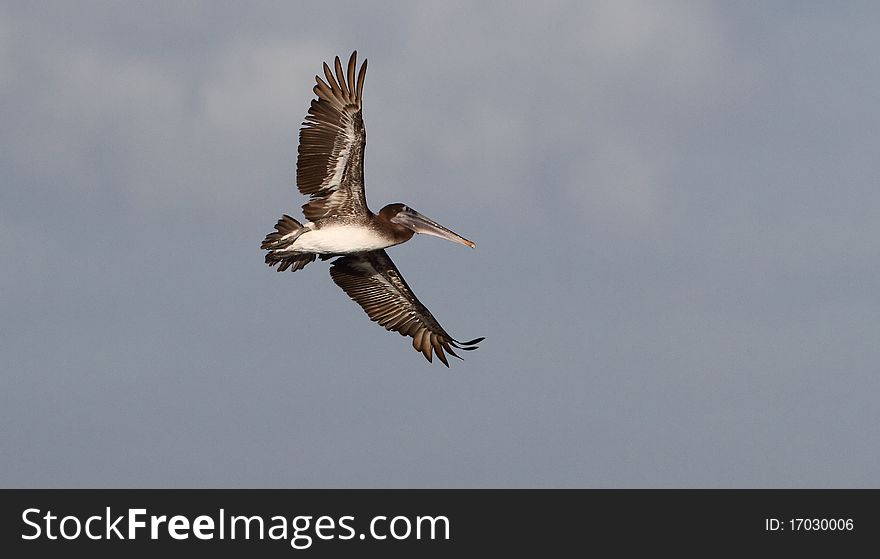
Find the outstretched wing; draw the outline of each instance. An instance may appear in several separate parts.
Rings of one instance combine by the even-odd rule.
[[[443,329],[430,312],[416,297],[384,250],[377,250],[349,255],[335,260],[330,269],[332,280],[363,308],[371,319],[388,329],[413,338],[413,348],[422,352],[428,361],[432,362],[432,350],[445,365],[449,366],[444,351],[455,357],[459,357],[453,349],[474,350],[484,337],[465,342],[458,342]]]
[[[363,87],[367,65],[366,59],[355,75],[357,54],[355,50],[350,57],[345,73],[339,58],[335,58],[335,77],[327,63],[323,65],[326,82],[317,76],[314,91],[318,98],[312,102],[300,132],[297,167],[297,184],[300,192],[310,196],[310,201],[303,206],[304,217],[312,221],[330,216],[361,216],[367,213],[363,180],[363,159],[366,137],[362,116],[361,103]]]

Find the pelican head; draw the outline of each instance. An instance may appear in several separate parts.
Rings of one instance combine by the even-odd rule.
[[[379,213],[379,218],[418,234],[427,234],[475,248],[475,243],[466,239],[415,210],[401,203],[386,205]]]

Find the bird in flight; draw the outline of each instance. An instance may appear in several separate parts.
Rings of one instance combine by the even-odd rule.
[[[265,262],[280,271],[301,269],[318,257],[322,260],[335,259],[330,266],[330,275],[334,282],[359,304],[371,319],[387,329],[413,338],[412,346],[431,363],[433,353],[448,367],[447,354],[460,358],[454,350],[474,350],[484,337],[462,342],[448,334],[425,306],[416,297],[384,249],[407,241],[417,233],[432,235],[473,248],[475,244],[402,203],[388,204],[375,215],[366,205],[364,189],[364,155],[366,135],[362,114],[362,98],[367,60],[357,70],[357,54],[355,50],[344,69],[339,57],[335,58],[335,75],[327,63],[323,65],[325,80],[318,76],[313,90],[318,99],[313,99],[300,131],[296,176],[299,191],[310,198],[302,207],[306,222],[301,223],[285,213],[260,245],[266,251]]]

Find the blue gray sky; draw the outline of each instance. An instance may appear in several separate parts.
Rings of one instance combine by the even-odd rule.
[[[81,2],[0,3],[0,167],[0,486],[26,487],[878,487],[880,456],[880,218],[880,6],[870,2],[535,2],[531,3],[189,2]],[[367,198],[372,208],[403,201],[478,243],[476,251],[424,236],[388,251],[416,293],[454,337],[488,339],[451,368],[428,364],[404,339],[377,326],[330,281],[324,262],[284,275],[265,267],[259,243],[282,213],[300,216],[294,181],[297,136],[321,62],[356,50],[370,61],[365,90]]]

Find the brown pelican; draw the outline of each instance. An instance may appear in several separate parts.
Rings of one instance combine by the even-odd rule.
[[[335,76],[327,64],[322,65],[326,81],[316,75],[315,94],[300,131],[296,178],[299,191],[311,199],[301,207],[307,222],[303,224],[288,215],[283,215],[262,243],[261,249],[266,250],[265,262],[279,271],[301,269],[318,257],[322,260],[339,257],[331,263],[330,274],[334,282],[362,307],[371,319],[387,329],[413,338],[413,347],[431,362],[433,351],[448,368],[446,353],[459,358],[454,349],[473,350],[484,338],[461,342],[450,336],[414,294],[384,249],[408,241],[416,232],[432,235],[474,248],[475,244],[405,205],[398,203],[385,206],[377,215],[366,206],[363,177],[366,136],[362,115],[362,97],[367,61],[357,70],[355,50],[350,57],[346,73],[339,58],[335,57]]]

